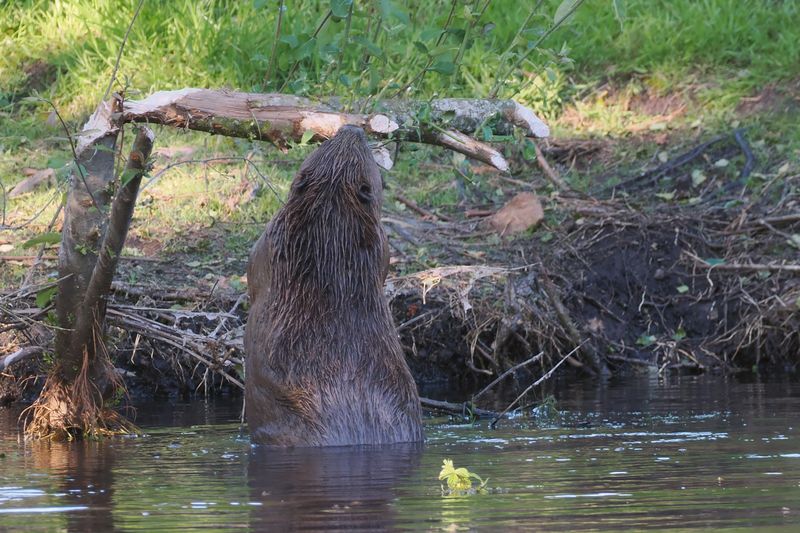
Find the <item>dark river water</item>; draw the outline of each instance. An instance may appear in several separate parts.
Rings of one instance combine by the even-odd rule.
[[[619,383],[561,386],[556,396],[560,416],[543,423],[520,417],[491,429],[485,421],[474,426],[453,424],[443,417],[427,420],[425,446],[279,450],[253,448],[238,425],[239,405],[217,401],[141,406],[137,421],[145,435],[102,442],[76,443],[23,442],[16,424],[18,411],[0,409],[0,531],[175,531],[400,530],[509,530],[744,529],[800,531],[800,383],[743,383],[731,378],[643,378]],[[438,476],[444,458],[488,479],[486,494],[443,495]]]

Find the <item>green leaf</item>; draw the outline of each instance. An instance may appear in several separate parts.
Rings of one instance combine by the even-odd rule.
[[[491,141],[493,137],[493,133],[491,128],[488,126],[483,126],[482,130],[482,134],[483,140],[487,142]]]
[[[301,138],[301,145],[306,145],[313,137],[315,133],[313,130],[305,130]]]
[[[683,294],[687,293],[689,291],[689,287],[688,286],[684,284],[684,285],[677,286],[676,289],[678,293]]]
[[[432,57],[438,57],[444,55],[453,51],[453,47],[449,45],[440,45],[430,50],[429,53]]]
[[[554,17],[554,24],[557,25],[563,22],[568,17],[569,17],[577,6],[582,0],[563,0],[556,10]]]
[[[425,28],[419,35],[421,40],[426,41],[432,41],[438,39],[442,32],[442,29],[438,28]]]
[[[423,42],[419,41],[414,41],[414,45],[418,50],[424,54],[429,54],[428,48],[427,47]]]
[[[369,69],[369,93],[374,94],[378,87],[382,79],[380,71],[371,63]]]
[[[725,260],[720,258],[705,258],[707,259],[703,259],[708,265],[715,266],[725,264]]]
[[[58,286],[57,285],[42,290],[37,293],[35,299],[35,303],[38,308],[42,309],[48,306],[56,295],[58,290]]]
[[[532,161],[536,160],[536,156],[535,147],[534,143],[529,139],[526,138],[523,147],[523,158],[527,161]]]
[[[377,45],[368,39],[364,37],[360,36],[353,37],[353,41],[359,44],[365,48],[370,55],[377,57],[381,59],[385,59],[385,55],[382,49]]]
[[[341,50],[339,44],[331,42],[333,43],[324,44],[320,49],[320,53],[323,57],[328,56],[329,60],[334,60]]]
[[[696,187],[705,182],[707,178],[705,174],[699,169],[695,169],[691,172],[692,186]]]
[[[47,160],[46,167],[54,169],[61,169],[71,161],[71,159],[67,159],[66,157],[58,155],[54,155]]]
[[[625,7],[624,0],[612,0],[612,4],[614,11],[615,16],[621,27],[622,28],[624,22],[626,17],[626,11]]]
[[[114,153],[115,149],[111,147],[103,145],[104,144],[96,143],[93,148],[98,151],[103,152],[110,153]]]
[[[686,333],[684,329],[680,326],[677,331],[673,334],[672,339],[676,341],[680,341],[686,337]]]
[[[675,192],[674,191],[670,192],[656,193],[655,196],[661,199],[668,201],[672,200],[675,196]]]
[[[316,38],[312,37],[297,48],[294,52],[294,60],[301,60],[311,56],[316,48],[317,42]]]
[[[347,17],[353,2],[353,0],[331,0],[330,5],[330,9],[332,14],[334,18],[339,19],[343,19]]]
[[[407,25],[411,22],[408,15],[405,11],[398,7],[396,3],[391,0],[380,0],[380,8],[381,14],[384,19],[395,19],[402,24]]]
[[[296,49],[299,44],[299,40],[297,36],[293,34],[287,34],[289,35],[284,35],[280,37],[280,42],[287,44],[291,49]]]
[[[656,336],[652,335],[643,334],[637,339],[636,344],[645,347],[650,346],[656,342]]]
[[[125,168],[120,176],[120,182],[122,187],[127,185],[135,178],[139,176],[143,173],[141,169]]]
[[[455,73],[455,64],[451,61],[438,61],[432,65],[429,70],[442,74],[449,75]]]
[[[452,460],[445,459],[439,475],[439,480],[446,480],[448,487],[451,491],[462,491],[469,490],[472,486],[471,476],[469,471],[465,468],[454,468]]]
[[[60,243],[61,239],[61,234],[57,232],[47,232],[38,235],[28,240],[22,244],[22,248],[30,248],[40,244],[51,245]]]

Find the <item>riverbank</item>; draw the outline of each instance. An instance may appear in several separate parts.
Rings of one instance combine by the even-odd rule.
[[[526,368],[533,375],[543,374],[574,348],[581,346],[567,361],[575,374],[589,376],[645,372],[795,372],[800,351],[800,286],[796,263],[800,177],[793,162],[775,157],[774,148],[753,135],[754,127],[723,132],[697,132],[690,140],[675,132],[676,145],[646,137],[612,141],[557,138],[542,146],[551,171],[567,178],[568,188],[559,191],[538,163],[507,146],[513,168],[508,176],[483,166],[452,161],[450,155],[428,151],[398,152],[398,169],[388,174],[384,224],[391,242],[391,272],[385,288],[416,382],[478,389],[510,367],[542,354]],[[175,189],[198,185],[163,171],[197,148],[163,150],[154,173],[157,177],[143,192],[109,307],[109,353],[132,394],[140,398],[209,392],[237,394],[243,381],[241,337],[247,310],[245,267],[249,248],[265,222],[236,219],[258,211],[265,195],[275,202],[273,190],[258,190],[262,181],[237,159],[215,168],[201,195],[190,198]],[[55,251],[46,250],[35,280],[45,284],[3,294],[13,309],[6,324],[27,324],[1,334],[7,347],[33,340],[47,346],[49,300],[42,297],[55,266]],[[487,224],[488,216],[523,193],[537,193],[546,215],[538,227],[503,236]],[[6,401],[33,396],[50,361],[46,353],[37,360],[14,364],[3,377]],[[207,209],[191,229],[177,230],[163,223],[169,208],[178,213],[198,202]],[[31,266],[32,258],[6,253],[2,261],[16,270],[15,287]],[[650,148],[653,156],[620,169],[615,154]],[[579,176],[590,173],[592,186],[579,189]],[[28,320],[43,320],[41,325],[27,328]],[[412,178],[397,175],[418,168]]]

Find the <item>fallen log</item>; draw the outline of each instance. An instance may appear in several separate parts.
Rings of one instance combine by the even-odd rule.
[[[181,90],[157,92],[142,100],[122,102],[122,111],[113,115],[115,123],[135,122],[156,123],[228,136],[264,140],[281,147],[301,140],[319,142],[332,136],[345,124],[358,125],[374,138],[403,141],[419,142],[446,147],[506,172],[508,165],[501,153],[490,145],[469,136],[479,132],[483,135],[509,135],[519,127],[527,137],[547,137],[550,128],[529,109],[512,100],[440,99],[429,101],[388,100],[374,103],[369,113],[355,113],[348,111],[344,100],[336,98],[318,101],[292,95],[247,93],[221,90],[186,88]],[[103,135],[103,130],[99,130],[82,139],[82,143],[91,144],[94,137]]]

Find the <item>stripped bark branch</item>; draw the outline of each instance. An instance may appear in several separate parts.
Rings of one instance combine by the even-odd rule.
[[[307,131],[313,132],[312,141],[318,142],[330,137],[345,124],[358,125],[375,138],[420,142],[443,146],[489,164],[504,171],[509,168],[502,154],[489,145],[468,136],[483,128],[490,128],[492,135],[510,135],[515,128],[521,128],[527,136],[544,137],[549,136],[549,128],[531,110],[511,100],[441,99],[428,102],[397,100],[382,101],[375,105],[372,113],[352,113],[347,111],[345,102],[338,98],[317,101],[291,95],[249,93],[204,89],[187,88],[182,90],[156,92],[144,100],[124,102],[122,112],[114,116],[120,122],[148,122],[236,137],[261,139],[283,147],[289,142],[299,142]]]

